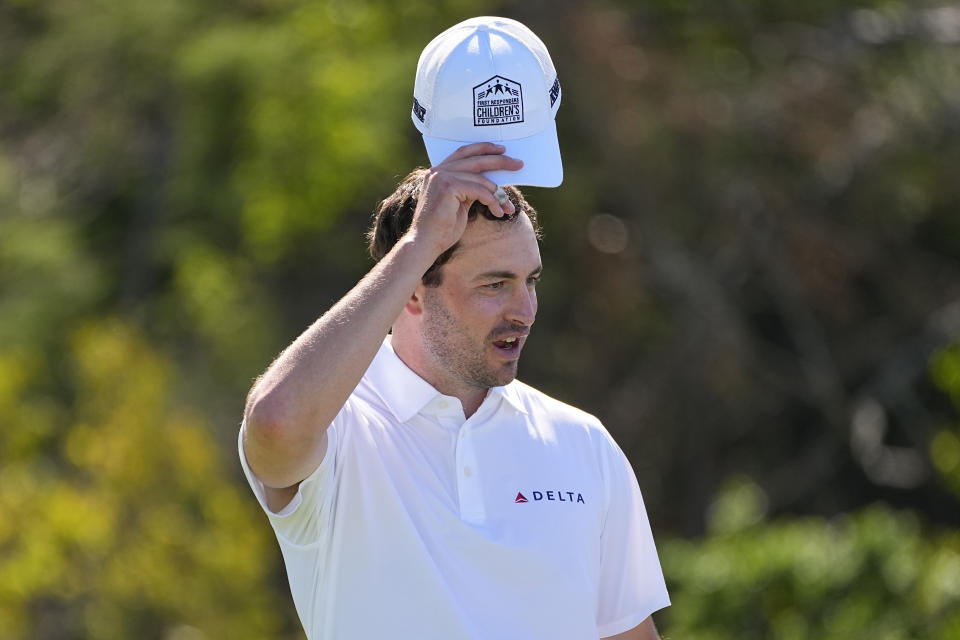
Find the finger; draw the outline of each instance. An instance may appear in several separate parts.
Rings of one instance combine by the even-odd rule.
[[[494,194],[494,190],[488,189],[477,181],[456,179],[454,184],[458,197],[462,202],[469,203],[473,201],[479,201],[487,207],[495,217],[502,217],[508,214],[507,208],[514,209],[511,201],[505,206],[501,205],[497,198]]]
[[[497,185],[481,174],[466,172],[439,171],[435,168],[430,170],[427,178],[430,192],[437,188],[437,196],[445,191],[453,195],[469,208],[473,201],[479,201],[487,207],[495,217],[515,213],[516,207],[509,199],[506,205],[501,205],[494,193],[498,189]]]
[[[509,197],[502,187],[497,186],[493,193],[501,207],[506,208],[506,206],[510,201]]]
[[[498,185],[481,173],[477,173],[465,171],[449,171],[448,174],[460,180],[466,180],[477,183],[481,185],[492,193],[494,193],[498,187]]]
[[[468,157],[447,161],[437,167],[448,170],[457,171],[482,172],[501,170],[513,171],[521,169],[524,164],[522,160],[508,156],[502,155],[475,155]]]
[[[505,146],[490,142],[479,142],[465,145],[460,147],[441,162],[441,165],[451,161],[476,155],[501,154],[505,152]]]
[[[498,185],[484,176],[483,174],[467,172],[454,172],[450,175],[454,175],[457,179],[476,183],[489,191],[494,197],[503,212],[508,215],[515,213],[516,207],[510,199],[508,194]]]
[[[504,188],[498,186],[493,195],[507,215],[516,213],[516,207],[510,199],[508,194],[502,189]]]

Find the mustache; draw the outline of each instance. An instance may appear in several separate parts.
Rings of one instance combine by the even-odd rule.
[[[496,340],[502,337],[519,334],[525,336],[529,335],[529,326],[513,323],[503,323],[505,324],[499,325],[492,330],[488,337],[489,340]]]

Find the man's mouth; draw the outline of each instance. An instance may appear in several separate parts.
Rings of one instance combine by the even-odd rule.
[[[519,337],[514,336],[495,341],[492,343],[501,353],[509,355],[510,354],[516,354],[520,349],[522,341]]]

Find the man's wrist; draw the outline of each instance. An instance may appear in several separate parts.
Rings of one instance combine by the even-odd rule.
[[[438,239],[428,237],[427,234],[422,234],[413,229],[401,237],[392,251],[419,264],[423,264],[424,273],[446,249]]]

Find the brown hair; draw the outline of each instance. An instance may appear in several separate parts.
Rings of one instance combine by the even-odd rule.
[[[375,210],[371,227],[367,232],[368,248],[371,256],[376,262],[386,255],[406,232],[410,228],[420,192],[428,169],[418,167],[404,178],[393,193],[378,204]],[[520,191],[512,186],[503,186],[504,190],[515,207],[515,213],[499,218],[493,215],[487,206],[478,201],[474,201],[468,212],[468,222],[480,215],[487,219],[503,223],[511,223],[517,220],[520,212],[525,213],[532,223],[536,237],[540,239],[540,231],[535,210],[525,199]],[[441,267],[450,260],[459,245],[458,241],[440,255],[422,277],[423,285],[430,287],[440,286],[442,280]]]

